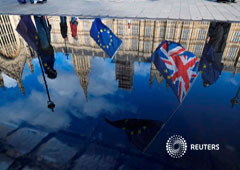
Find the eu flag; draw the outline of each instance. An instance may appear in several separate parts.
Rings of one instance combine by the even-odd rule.
[[[120,46],[122,42],[118,37],[114,35],[112,31],[105,25],[102,23],[100,18],[96,18],[92,24],[92,26],[90,32],[91,37],[92,37],[99,46],[111,57],[113,57],[116,53]]]
[[[157,135],[163,124],[164,123],[155,120],[135,119],[127,119],[112,121],[105,119],[106,122],[113,126],[121,129],[125,131],[126,135],[127,135],[130,142],[134,144],[137,148],[144,152],[155,137]]]
[[[214,49],[212,45],[208,43],[207,43],[204,48],[202,55],[202,56],[199,63],[198,70],[200,73],[203,80],[203,84],[205,88],[206,87],[216,82],[220,76],[223,68],[223,64],[221,62],[222,56],[220,56],[216,54],[214,54]]]
[[[16,30],[23,38],[29,45],[32,48],[36,51],[38,50],[38,36],[37,31],[34,25],[30,16],[28,15],[23,15],[25,16],[21,16],[21,18],[20,22],[19,22],[17,27]]]

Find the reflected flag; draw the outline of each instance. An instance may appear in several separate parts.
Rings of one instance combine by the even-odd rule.
[[[205,46],[201,57],[200,60],[198,68],[199,73],[200,73],[203,80],[203,85],[204,87],[208,87],[210,85],[215,83],[219,78],[223,69],[223,65],[221,62],[222,56],[216,55],[214,55],[214,49],[212,45],[208,43]]]
[[[106,122],[113,126],[121,129],[125,132],[128,137],[129,141],[135,145],[136,147],[142,151],[146,151],[145,150],[153,140],[158,133],[161,128],[163,124],[164,123],[155,120],[135,119],[126,119],[114,121],[111,121],[107,119],[105,119]]]
[[[25,16],[21,16],[21,20],[20,20],[16,29],[16,30],[23,38],[28,44],[28,45],[36,51],[38,50],[38,35],[35,27],[30,16],[28,15],[23,15]]]
[[[198,74],[197,67],[198,63],[197,58],[193,53],[187,51],[178,43],[173,42],[164,40],[158,47],[152,55],[151,57],[151,61],[155,64],[156,67],[164,77],[169,85],[173,90],[179,101],[182,103]]]
[[[119,48],[122,42],[118,37],[114,35],[112,31],[105,25],[102,23],[100,18],[96,18],[92,24],[92,26],[90,31],[90,35],[101,48],[111,57],[112,57],[115,55]]]

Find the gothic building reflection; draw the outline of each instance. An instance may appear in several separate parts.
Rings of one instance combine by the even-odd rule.
[[[153,63],[151,63],[150,79],[149,83],[151,88],[154,81],[155,78],[159,86],[161,85],[164,79],[164,78],[157,69]]]
[[[133,85],[134,66],[134,58],[126,56],[116,56],[115,61],[115,66],[116,80],[118,80],[118,87],[124,89],[131,90]]]
[[[114,19],[106,19],[102,21],[123,41],[123,43],[115,57],[115,75],[118,82],[118,87],[124,89],[131,90],[133,86],[134,61],[143,62],[150,62],[150,56],[162,40],[166,40],[178,42],[184,46],[189,51],[193,52],[196,56],[200,58],[207,38],[210,22],[206,21],[150,20],[136,20]],[[90,56],[108,57],[91,38],[89,34],[90,27],[93,20],[87,19],[79,20],[78,27],[78,40],[71,37],[71,29],[68,29],[68,40],[66,44],[61,35],[60,26],[60,17],[49,17],[49,21],[52,26],[51,34],[52,42],[56,52],[65,52],[67,47],[69,53],[72,53],[73,65],[76,72],[80,80],[80,84],[82,87],[87,101],[88,97],[87,91],[89,83],[89,75],[91,68]],[[31,63],[31,50],[23,40],[18,35],[15,30],[15,29],[20,17],[16,16],[0,16],[1,31],[0,38],[1,45],[0,50],[1,55],[0,62],[0,71],[13,78],[17,81],[22,92],[25,92],[21,82],[22,78],[22,73],[26,60],[32,73],[33,71],[33,67]],[[234,76],[239,71],[240,63],[239,57],[240,41],[240,23],[232,23],[229,30],[228,36],[226,40],[226,46],[222,53],[222,61],[224,64],[224,70],[232,72]],[[160,86],[163,78],[159,73],[153,64],[151,66],[149,83],[151,87],[155,78]],[[0,76],[0,83],[2,88],[4,88],[3,78]],[[70,21],[70,17],[67,17],[68,21]]]
[[[89,79],[89,75],[91,68],[90,56],[88,56],[84,55],[84,53],[81,55],[77,55],[73,53],[72,54],[72,58],[75,71],[80,80],[80,83],[82,87],[87,101],[88,101],[88,89]]]
[[[16,23],[18,23],[18,17],[14,16],[0,16],[0,84],[1,88],[5,89],[4,82],[4,80],[2,76],[2,73],[13,79],[17,82],[19,88],[24,95],[25,92],[24,87],[22,83],[22,78],[23,70],[25,66],[26,62],[29,68],[32,73],[34,72],[34,68],[32,63],[31,50],[27,45],[23,39],[22,40],[16,31],[15,32],[16,27]]]
[[[179,21],[167,20],[165,21],[139,20],[110,19],[102,20],[119,38],[123,40],[123,43],[115,57],[115,62],[116,80],[118,80],[119,88],[127,89],[129,90],[133,87],[134,60],[141,62],[150,62],[149,58],[161,41],[166,40],[178,42],[182,45],[189,51],[193,52],[196,56],[200,58],[206,41],[210,22],[204,21]],[[89,34],[89,31],[91,27],[92,20],[79,20],[78,29],[78,42],[70,36],[71,34],[70,29],[68,29],[68,40],[67,46],[78,54],[85,53],[90,56],[108,57],[97,45],[91,38]],[[232,23],[228,35],[226,42],[226,46],[222,53],[222,61],[225,66],[225,71],[232,71],[234,76],[240,66],[239,64],[240,32],[240,23]],[[59,51],[64,52],[64,40],[61,36],[59,25],[60,21],[59,17],[51,17],[50,22],[52,25],[52,36],[53,44]],[[155,76],[158,84],[161,84],[163,78],[152,64],[151,66],[150,75],[150,85],[151,87]]]
[[[16,27],[14,19],[16,19],[16,17],[4,15],[1,15],[0,18],[0,53],[4,56],[8,58],[14,58],[18,56],[20,52],[20,48],[19,44],[20,44],[19,38],[15,30]]]

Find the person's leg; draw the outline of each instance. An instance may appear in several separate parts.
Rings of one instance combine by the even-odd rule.
[[[61,16],[60,19],[61,24],[65,24],[66,22],[66,16]]]
[[[66,16],[60,16],[60,28],[62,37],[66,40],[67,40],[67,29],[68,31],[67,24],[67,20]]]
[[[50,29],[51,26],[48,21],[46,17],[41,17],[41,22],[42,20],[43,27],[45,30],[49,44],[50,44],[51,40],[51,34],[50,36],[51,27]]]
[[[45,1],[43,0],[30,0],[30,1],[32,4],[43,3]]]
[[[42,49],[46,49],[49,48],[50,44],[49,45],[48,34],[46,31],[44,27],[43,19],[45,18],[42,17],[34,16],[35,21],[38,33],[38,35],[40,43]]]

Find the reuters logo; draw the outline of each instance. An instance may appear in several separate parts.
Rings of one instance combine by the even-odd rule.
[[[166,144],[166,149],[169,155],[174,158],[181,158],[186,152],[187,148],[187,144],[185,140],[182,136],[178,135],[175,135],[171,136],[168,140]]]

